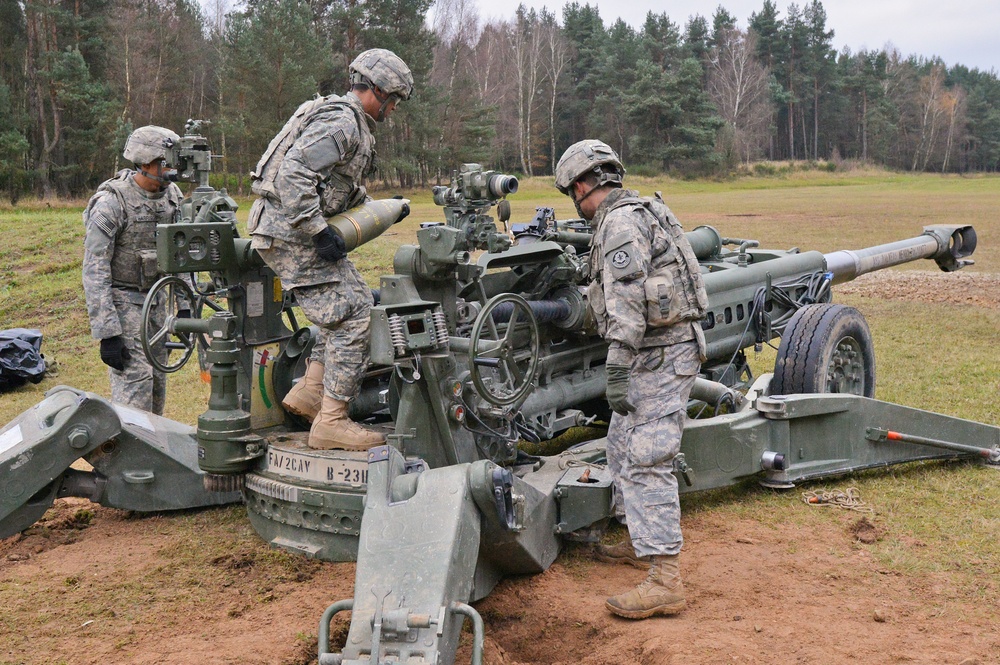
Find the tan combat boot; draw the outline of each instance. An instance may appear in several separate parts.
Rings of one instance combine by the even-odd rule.
[[[616,615],[631,619],[642,619],[657,615],[672,615],[681,612],[686,605],[683,585],[680,578],[678,566],[678,555],[671,556],[654,556],[647,579],[630,591],[610,598],[606,602],[607,609]]]
[[[319,362],[308,360],[305,374],[289,391],[282,401],[282,405],[287,411],[307,419],[310,423],[314,421],[321,407],[324,393],[323,389],[324,365]]]
[[[368,429],[354,422],[348,417],[348,403],[325,395],[322,400],[322,407],[313,423],[307,442],[308,447],[316,449],[365,450],[385,443],[386,437],[382,434]]]
[[[598,560],[606,563],[630,565],[643,570],[647,570],[652,562],[652,558],[648,556],[638,557],[630,541],[625,542],[610,546],[601,544],[597,545],[594,550],[594,557]]]

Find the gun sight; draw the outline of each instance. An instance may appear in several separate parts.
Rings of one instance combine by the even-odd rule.
[[[453,173],[450,187],[440,186],[433,188],[434,201],[437,205],[462,207],[474,203],[493,203],[518,190],[518,181],[516,177],[491,171],[483,171],[480,164],[466,164],[458,171]]]

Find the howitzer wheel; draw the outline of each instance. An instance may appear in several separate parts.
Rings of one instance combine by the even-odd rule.
[[[196,346],[195,334],[175,333],[170,329],[180,308],[179,298],[185,298],[190,307],[197,302],[190,286],[182,279],[174,275],[169,275],[158,280],[149,291],[144,302],[141,315],[140,340],[145,357],[154,368],[165,373],[172,373],[183,367],[191,356]],[[161,362],[152,349],[164,339],[168,352],[175,350],[182,350],[180,358],[174,362]],[[162,291],[167,299],[166,318],[161,324],[154,321],[155,304]]]
[[[539,361],[540,342],[538,325],[527,301],[514,294],[500,294],[488,301],[477,317],[471,333],[469,353],[469,373],[476,391],[484,400],[494,405],[503,407],[521,403],[533,389]],[[507,321],[500,323],[494,322],[493,313],[500,304],[511,303],[513,308]]]
[[[836,304],[812,304],[800,308],[791,318],[781,339],[770,389],[773,395],[812,393],[834,393],[851,394],[872,398],[875,391],[875,362],[873,345],[869,328],[862,314],[854,308]]]

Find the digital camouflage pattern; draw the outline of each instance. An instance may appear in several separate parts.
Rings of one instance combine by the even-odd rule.
[[[377,48],[367,50],[359,54],[352,62],[349,67],[352,84],[358,83],[377,86],[381,91],[388,95],[396,95],[406,101],[411,95],[413,87],[413,79],[411,71],[404,61],[393,52],[386,49]]]
[[[126,347],[131,355],[125,363],[124,372],[108,367],[112,401],[159,415],[163,414],[166,396],[166,375],[153,367],[146,358],[139,338],[142,321],[143,300],[138,298],[142,294],[115,289],[113,293],[116,313],[118,317]],[[151,310],[151,324],[156,331],[163,327],[166,315],[165,298],[161,298]],[[151,349],[160,364],[166,364],[168,357],[165,338]]]
[[[374,121],[365,114],[357,97],[350,93],[343,97],[331,96],[300,121],[299,133],[282,157],[279,151],[261,160],[256,171],[264,181],[273,180],[263,191],[265,195],[251,210],[248,226],[256,250],[267,250],[273,239],[285,240],[291,252],[298,248],[298,258],[278,267],[272,265],[285,287],[291,289],[325,283],[330,264],[318,257],[311,238],[328,226],[324,216],[333,216],[367,200],[361,181],[374,170]]]
[[[142,307],[146,291],[158,277],[155,255],[155,229],[157,224],[179,222],[181,190],[173,183],[163,192],[150,193],[138,186],[133,179],[135,171],[123,170],[101,185],[90,201],[83,215],[85,231],[82,279],[93,339],[104,339],[122,335],[131,356],[122,372],[109,368],[113,401],[161,414],[165,399],[165,376],[153,369],[144,356],[139,339]],[[153,307],[153,317],[161,328],[165,315],[165,299]],[[163,345],[159,352],[166,361],[166,349]]]
[[[570,146],[563,154],[557,164],[555,171],[555,185],[561,193],[568,194],[571,185],[583,175],[599,166],[610,165],[614,169],[605,169],[598,186],[613,182],[620,183],[626,171],[617,154],[611,147],[599,140],[587,139],[578,142]]]
[[[650,240],[650,263],[645,269],[644,287],[647,313],[646,345],[662,341],[650,337],[650,328],[668,328],[678,323],[700,321],[708,311],[708,300],[698,260],[679,222],[663,201],[659,192],[652,197],[630,196],[635,192],[627,192],[609,206],[607,216],[616,217],[616,211],[629,207],[647,223],[650,215],[655,219],[644,233]],[[616,249],[609,241],[604,250],[612,254],[612,264],[622,259],[621,247]],[[672,343],[674,338],[668,335],[664,342]],[[696,335],[700,334],[700,326],[694,325]]]
[[[354,265],[347,258],[335,263],[324,262],[327,282],[293,289],[296,301],[308,319],[321,329],[310,358],[324,365],[324,388],[327,395],[343,401],[351,401],[360,391],[361,383],[369,362],[369,337],[370,313],[373,302],[371,291]],[[270,247],[259,252],[265,261],[279,276],[302,256],[302,248],[275,238]]]
[[[175,132],[162,127],[149,125],[134,130],[127,139],[123,154],[124,159],[138,166],[149,164],[159,159],[163,159],[172,165],[173,148],[179,144],[180,138]]]
[[[626,416],[613,413],[608,432],[607,460],[615,482],[616,504],[623,505],[627,524],[636,555],[641,557],[679,554],[683,542],[680,526],[680,508],[677,477],[673,474],[672,460],[679,451],[686,412],[685,407],[700,366],[698,344],[692,341],[646,349],[636,355],[629,384],[629,401],[636,406],[636,411]]]
[[[682,547],[678,486],[671,462],[679,450],[689,394],[700,367],[700,346],[695,329],[697,321],[686,320],[667,326],[650,326],[646,283],[651,275],[660,275],[662,265],[677,266],[684,238],[676,239],[632,190],[613,189],[599,206],[592,221],[593,231],[588,298],[599,332],[609,343],[607,363],[631,366],[627,400],[637,408],[626,416],[613,413],[608,432],[608,464],[614,480],[616,513],[623,510],[637,557],[677,555]],[[686,269],[676,271],[678,286],[697,302],[699,292],[705,294],[700,278],[693,280]]]
[[[324,388],[327,395],[343,401],[356,398],[369,361],[368,337],[372,293],[349,258],[332,263],[320,258],[311,238],[327,227],[326,218],[364,202],[367,198],[361,180],[372,172],[374,164],[374,121],[365,114],[357,97],[350,93],[345,96],[327,98],[330,103],[319,105],[299,119],[298,134],[282,156],[278,148],[262,159],[257,171],[265,179],[273,172],[272,192],[254,203],[248,226],[253,237],[252,245],[279,277],[284,287],[290,289],[309,320],[322,330],[311,355],[313,360],[324,364]],[[278,158],[278,163],[265,163]]]
[[[629,365],[638,349],[654,346],[673,344],[697,338],[700,331],[697,321],[704,313],[696,305],[679,325],[649,326],[650,308],[647,296],[647,280],[664,272],[671,276],[669,281],[677,287],[673,290],[685,294],[684,300],[707,304],[707,298],[694,255],[678,223],[676,235],[670,233],[633,190],[613,189],[598,208],[592,221],[593,236],[589,267],[591,282],[588,292],[588,301],[599,333],[609,344],[607,364]],[[693,265],[691,272],[681,260],[686,254]],[[664,214],[672,215],[663,204]]]

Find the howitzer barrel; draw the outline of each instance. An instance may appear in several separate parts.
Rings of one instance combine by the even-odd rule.
[[[943,271],[954,271],[972,263],[967,257],[975,251],[977,240],[975,230],[972,226],[950,225],[926,226],[922,235],[914,238],[857,250],[842,250],[826,254],[825,257],[828,271],[834,274],[832,282],[836,284],[852,280],[864,274],[924,258],[934,259]]]
[[[385,199],[369,201],[362,205],[327,219],[328,226],[345,241],[346,250],[350,251],[378,237],[390,227],[405,218],[410,212],[408,199]]]
[[[720,255],[723,245],[721,236],[715,228],[706,225],[697,227],[692,231],[686,232],[685,236],[691,245],[696,257],[700,260],[703,260]],[[580,250],[589,247],[592,237],[591,233],[572,231],[554,231],[547,234],[544,238],[560,243],[572,245]]]

